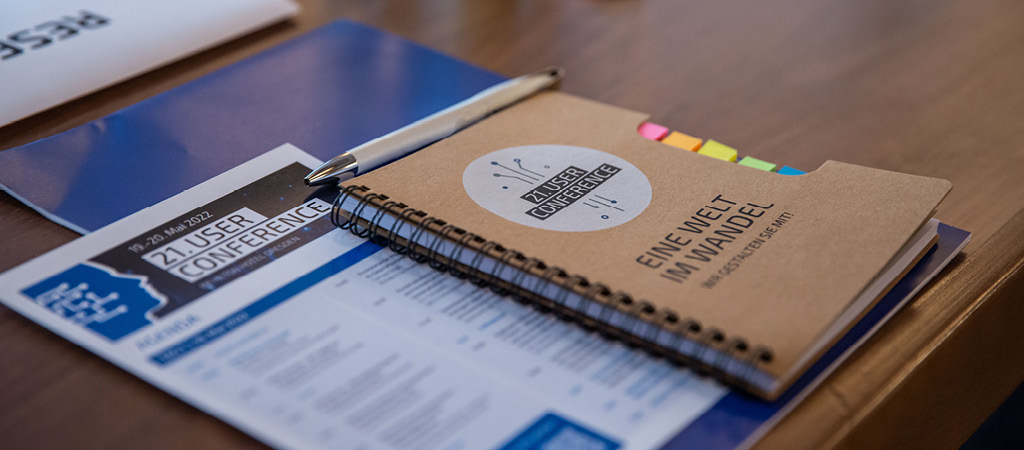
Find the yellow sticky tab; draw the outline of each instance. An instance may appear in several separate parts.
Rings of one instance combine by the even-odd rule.
[[[722,143],[709,139],[704,144],[696,153],[727,161],[734,162],[737,160],[737,151],[734,149]]]
[[[672,131],[668,136],[663,138],[660,142],[691,151],[698,151],[701,147],[703,143],[701,139],[678,132]]]

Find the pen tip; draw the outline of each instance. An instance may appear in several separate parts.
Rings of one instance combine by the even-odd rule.
[[[304,178],[305,185],[309,187],[322,185],[334,183],[339,181],[338,177],[331,174],[326,174],[321,171],[320,172],[311,174]]]
[[[346,152],[325,163],[307,175],[304,179],[304,183],[308,186],[316,186],[337,183],[353,178],[358,170],[358,163],[354,156]]]
[[[543,70],[553,78],[557,81],[557,80],[561,80],[564,76],[565,72],[564,68],[557,66],[550,66]]]
[[[338,179],[335,175],[336,169],[332,167],[324,167],[322,166],[305,177],[303,180],[306,186],[312,187],[327,184]]]

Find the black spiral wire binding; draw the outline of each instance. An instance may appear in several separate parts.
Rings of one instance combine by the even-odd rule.
[[[408,207],[399,214],[389,230],[387,237],[389,249],[398,254],[404,254],[409,251],[409,247],[401,244],[397,238],[400,237],[400,231],[403,226],[410,221],[411,216],[419,212],[418,210]]]
[[[333,224],[358,236],[370,239],[416,261],[469,280],[475,284],[489,287],[500,295],[511,295],[519,301],[528,301],[545,309],[551,309],[561,318],[574,321],[601,334],[640,346],[675,363],[689,367],[700,373],[712,375],[728,383],[742,386],[758,366],[773,361],[773,350],[764,346],[750,346],[744,339],[737,337],[728,338],[722,330],[712,327],[704,327],[695,319],[681,316],[667,308],[657,309],[650,302],[635,300],[626,293],[611,290],[604,284],[591,282],[582,276],[569,274],[561,268],[547,265],[540,259],[529,257],[396,201],[372,192],[366,186],[352,185],[343,188],[334,201],[330,217]],[[341,206],[351,197],[359,199],[347,214]],[[542,295],[552,284],[559,287],[554,296],[548,297]],[[386,231],[380,228],[385,216],[395,220]],[[743,369],[737,373],[729,370],[729,362],[739,362]],[[529,275],[536,277],[532,289],[527,289],[524,280]],[[696,349],[688,354],[680,350],[686,341]],[[461,262],[465,250],[475,253],[468,263]],[[407,238],[402,238],[402,230],[407,224],[413,227]],[[623,315],[618,325],[611,325],[613,314]],[[484,270],[483,263],[488,258],[494,261],[490,270]],[[599,308],[597,318],[590,314],[591,304]],[[368,206],[375,210],[368,220],[364,211]],[[507,269],[515,271],[507,280],[503,275]],[[446,253],[442,251],[446,242],[452,247]],[[634,322],[631,328],[622,326],[629,321]],[[709,350],[717,354],[708,358]]]
[[[540,276],[536,277],[532,292],[535,292],[540,298],[545,298],[544,293],[550,284],[551,278],[561,272],[561,269],[554,267],[549,267],[541,260],[533,258],[536,262],[534,268],[542,271]],[[551,303],[551,309],[562,318],[564,316],[561,312],[560,305],[552,298],[547,300]]]
[[[522,303],[526,303],[528,299],[532,297],[527,289],[523,288],[523,280],[528,274],[533,272],[537,265],[542,263],[538,258],[525,258],[521,260],[521,264],[513,274],[508,283],[514,287],[513,296],[516,300]],[[540,303],[533,304],[541,309],[546,310],[550,309],[548,306]]]
[[[427,265],[439,271],[446,272],[451,268],[451,261],[447,261],[439,256],[440,255],[441,247],[446,240],[451,239],[447,236],[456,228],[450,224],[443,224],[442,228],[436,233],[432,233],[431,236],[434,239],[428,244],[427,261]]]
[[[428,261],[428,254],[427,254],[424,246],[420,244],[420,238],[430,224],[437,220],[428,216],[421,220],[414,228],[408,240],[407,246],[409,249],[408,256],[417,262],[423,263]],[[417,248],[423,248],[425,251],[417,251]]]
[[[524,258],[522,263],[512,275],[509,281],[510,284],[515,285],[521,285],[526,274],[533,270],[539,261],[537,258]]]
[[[499,245],[494,248],[502,254],[490,272],[489,276],[486,280],[488,285],[492,288],[493,291],[501,295],[507,295],[512,292],[506,285],[500,275],[508,268],[510,262],[519,252],[509,248],[503,248]]]
[[[574,276],[568,274],[560,268],[552,266],[547,268],[542,274],[541,278],[544,284],[544,290],[548,286],[554,283],[558,287],[554,297],[550,300],[556,308],[555,313],[561,319],[567,321],[573,321],[581,324],[587,328],[591,328],[584,318],[585,316],[579,313],[577,309],[568,305],[568,297],[571,289],[565,286],[575,286],[574,280]],[[561,278],[563,282],[559,283],[553,281],[554,278]]]
[[[583,294],[583,298],[597,304],[598,308],[598,314],[595,318],[596,322],[596,330],[604,336],[614,338],[618,337],[616,329],[609,324],[610,316],[616,312],[613,299],[607,297],[612,293],[606,285],[599,283],[590,283],[585,278],[582,282],[589,284]]]
[[[681,348],[683,343],[688,342],[694,345],[698,345],[697,340],[703,329],[702,324],[697,320],[690,317],[686,317],[677,320],[673,331],[679,338],[673,346],[667,348]],[[681,357],[680,353],[672,353],[669,358],[678,364],[685,365],[691,362],[699,371],[701,360],[697,357],[690,357],[691,361]]]
[[[569,300],[569,296],[575,286],[581,286],[586,281],[583,276],[575,275],[564,276],[561,285],[559,298],[557,301],[573,313],[575,317],[581,317],[586,316],[586,311],[582,308],[590,306],[587,300],[576,294],[576,303],[570,307]]]
[[[644,341],[648,342],[657,343],[656,339],[661,328],[653,324],[656,319],[654,314],[658,311],[651,302],[643,301],[635,302],[635,306],[631,310],[631,316],[636,320],[633,327],[628,332]]]
[[[737,380],[727,369],[726,364],[730,355],[729,349],[724,344],[726,341],[726,334],[721,330],[714,327],[708,327],[705,331],[700,334],[698,355],[695,355],[702,367],[702,370],[717,378],[732,384],[736,384]],[[716,352],[715,357],[709,361],[706,356],[709,351]]]
[[[352,216],[358,219],[351,222],[350,231],[358,237],[365,238],[370,235],[370,224],[363,226],[359,225],[358,218],[364,217],[363,212],[367,206],[371,204],[372,200],[376,198],[384,198],[374,192],[369,194],[362,196],[357,204],[353,209]]]
[[[486,241],[474,255],[472,260],[470,261],[469,268],[471,269],[471,273],[469,277],[469,281],[479,286],[487,285],[487,278],[476,275],[485,273],[480,266],[481,266],[486,256],[499,245],[493,241]]]
[[[721,347],[717,349],[718,353],[712,365],[721,369],[726,372],[727,371],[729,361],[738,353],[738,347],[746,348],[747,346],[745,340],[739,338],[727,340],[723,334],[718,342],[724,343]],[[730,371],[727,375],[733,376]]]
[[[651,322],[655,325],[655,334],[651,341],[659,344],[653,347],[654,351],[663,356],[672,354],[668,349],[678,349],[682,342],[683,335],[678,332],[679,316],[674,311],[667,309],[662,309],[654,313],[654,318]],[[663,340],[662,335],[668,336],[664,340],[665,344],[660,344]]]
[[[586,278],[579,275],[572,275],[565,278],[562,282],[562,290],[566,292],[572,292],[574,286],[587,286],[589,283]],[[587,310],[590,309],[590,300],[582,295],[574,295],[578,297],[574,305],[568,307],[579,317],[587,317]],[[565,304],[569,304],[567,300]],[[592,325],[590,328],[594,328]]]
[[[745,383],[750,379],[751,373],[761,364],[771,363],[773,357],[773,353],[771,349],[762,345],[752,347],[748,350],[744,350],[748,355],[743,361],[743,372],[737,377]],[[744,388],[749,387],[744,384]]]
[[[458,262],[461,260],[463,251],[467,248],[469,242],[476,240],[477,236],[473,233],[467,232],[458,228],[455,232],[459,232],[463,235],[456,242],[448,256],[448,260],[452,262],[452,268],[450,269],[450,273],[460,278],[467,278],[471,273],[467,270],[462,270],[463,264]]]
[[[375,243],[382,246],[388,244],[388,237],[382,234],[379,230],[381,222],[384,216],[391,214],[391,208],[399,207],[404,209],[405,205],[392,200],[388,200],[381,206],[383,207],[377,209],[368,227],[370,240]]]
[[[364,186],[353,185],[343,188],[332,204],[332,209],[330,217],[332,224],[341,229],[350,229],[353,222],[354,215],[349,214],[343,223],[341,217],[344,211],[341,207],[344,202],[356,191],[368,191],[369,189]]]
[[[708,327],[698,334],[698,338],[694,342],[699,346],[694,356],[695,358],[706,362],[705,356],[708,351],[712,349],[713,344],[724,339],[724,335],[721,331],[714,327]]]
[[[642,335],[643,331],[643,327],[638,328],[642,313],[640,302],[636,301],[629,295],[620,291],[609,294],[609,299],[614,310],[614,313],[621,319],[616,323],[609,321],[615,328],[614,333],[610,336],[622,340],[632,346],[640,346],[644,347],[648,346]]]

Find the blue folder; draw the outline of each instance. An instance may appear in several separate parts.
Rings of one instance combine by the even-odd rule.
[[[7,192],[59,223],[81,233],[97,229],[176,194],[288,141],[322,160],[454,104],[504,79],[500,76],[378,30],[348,21],[338,21],[240,62],[92,122],[30,144],[0,152],[0,184]]]

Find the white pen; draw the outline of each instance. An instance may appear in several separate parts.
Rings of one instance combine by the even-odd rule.
[[[449,136],[495,112],[530,96],[555,84],[563,77],[564,71],[558,67],[551,67],[542,71],[507,80],[482,91],[465,100],[425,118],[353,148],[331,159],[307,175],[304,180],[307,186],[335,183],[347,180],[411,153],[431,143]]]

